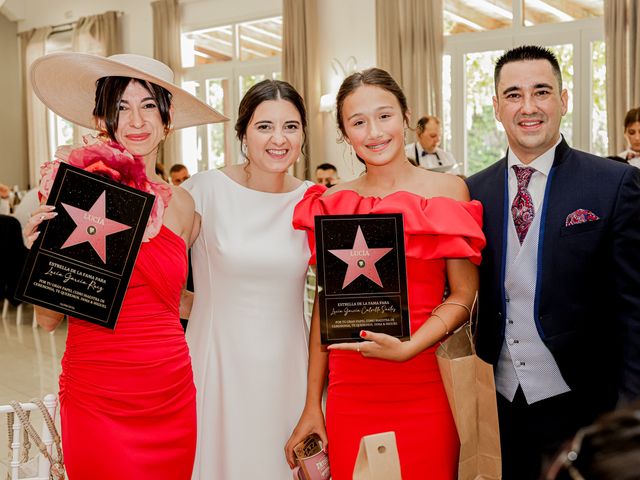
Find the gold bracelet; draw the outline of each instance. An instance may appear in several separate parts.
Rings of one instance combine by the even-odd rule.
[[[445,333],[447,336],[450,332],[449,331],[449,329],[446,323],[442,317],[432,312],[431,315],[431,317],[435,317],[439,319],[441,321],[445,328]]]
[[[471,319],[472,315],[471,308],[464,304],[456,302],[450,301],[446,302],[444,302],[436,306],[432,311],[432,315],[436,310],[445,305],[455,305],[463,308],[467,311],[469,315],[469,319]]]

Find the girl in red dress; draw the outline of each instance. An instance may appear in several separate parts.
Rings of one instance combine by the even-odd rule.
[[[396,435],[403,480],[452,480],[457,478],[459,441],[436,361],[435,350],[445,337],[468,319],[478,285],[477,267],[484,242],[481,226],[482,210],[479,202],[471,201],[465,183],[457,176],[432,172],[412,165],[405,155],[404,133],[409,122],[407,104],[403,92],[387,72],[374,68],[346,77],[337,95],[337,121],[343,139],[366,166],[366,173],[352,181],[339,184],[327,190],[321,186],[311,187],[296,208],[293,226],[307,231],[314,261],[314,216],[332,214],[403,213],[412,340],[404,342],[384,334],[361,331],[362,342],[330,345],[326,351],[320,344],[319,311],[316,304],[311,324],[310,359],[306,405],[298,424],[285,448],[289,464],[293,465],[292,447],[312,432],[318,434],[328,447],[333,480],[350,480],[362,436],[392,430]],[[322,409],[322,395],[328,373],[328,391],[325,420]],[[443,302],[446,283],[450,292],[443,305],[432,314],[433,309]]]
[[[108,58],[76,53],[60,53],[42,57],[33,64],[31,74],[34,90],[45,104],[67,119],[84,127],[96,127],[102,134],[85,146],[67,153],[69,163],[101,173],[157,196],[115,328],[111,330],[79,319],[69,318],[68,333],[60,380],[62,443],[69,480],[107,480],[120,479],[187,480],[191,478],[196,445],[196,415],[195,392],[189,352],[179,318],[180,299],[187,272],[187,250],[194,220],[194,204],[189,194],[180,187],[170,187],[157,176],[155,168],[159,146],[171,129],[223,120],[223,116],[173,84],[173,74],[167,66],[155,60],[135,55],[116,55]],[[57,215],[51,207],[40,206],[23,230],[30,243],[38,236],[37,225]],[[36,306],[37,321],[48,331],[55,329],[64,316],[60,313]],[[49,161],[42,169],[41,195],[47,197],[58,165]]]

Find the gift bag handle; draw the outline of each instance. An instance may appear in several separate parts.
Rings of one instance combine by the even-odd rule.
[[[471,345],[472,353],[476,355],[475,346],[475,340],[477,333],[477,329],[479,310],[479,300],[478,291],[476,290],[471,307],[461,303],[444,301],[444,302],[438,305],[432,310],[431,315],[440,318],[447,329],[447,325],[444,322],[438,315],[434,315],[439,308],[445,305],[455,305],[464,308],[469,314],[469,319],[456,329],[456,332],[464,328]],[[451,332],[447,331],[448,335]]]

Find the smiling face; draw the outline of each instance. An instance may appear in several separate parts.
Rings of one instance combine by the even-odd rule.
[[[302,122],[300,114],[295,106],[287,100],[279,99],[265,101],[259,104],[252,116],[247,127],[244,142],[246,146],[246,155],[250,162],[251,169],[271,173],[284,173],[300,156],[303,134]]]
[[[507,63],[502,67],[497,88],[497,95],[493,98],[493,102],[496,119],[502,123],[508,139],[510,148],[523,163],[527,164],[534,160],[553,146],[560,136],[560,121],[567,111],[567,91],[559,88],[558,81],[549,62],[545,60],[530,60]]]
[[[123,146],[130,154],[142,156],[145,160],[149,159],[155,164],[158,146],[165,135],[165,127],[162,121],[157,102],[153,96],[144,86],[137,82],[131,80],[124,91],[118,109],[119,113],[117,127],[115,131],[115,140]]]
[[[393,93],[379,87],[365,84],[357,88],[345,98],[341,111],[344,128],[345,139],[353,148],[355,152],[368,166],[377,165],[384,165],[394,161],[402,162],[406,160],[404,152],[404,131],[405,123],[399,102]]]
[[[634,122],[629,125],[625,128],[624,135],[629,145],[629,148],[634,151],[640,153],[640,122]]]

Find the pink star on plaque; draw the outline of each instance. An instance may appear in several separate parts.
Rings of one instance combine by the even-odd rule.
[[[330,250],[328,251],[348,264],[342,289],[346,287],[361,275],[365,276],[381,287],[383,286],[375,265],[375,263],[393,249],[391,248],[369,248],[363,234],[360,225],[358,228],[352,249],[340,249]]]
[[[63,203],[62,204],[67,212],[76,224],[76,228],[64,243],[61,248],[65,248],[85,242],[89,242],[104,263],[106,263],[106,236],[133,228],[126,225],[106,218],[106,191],[104,191],[88,211]]]

